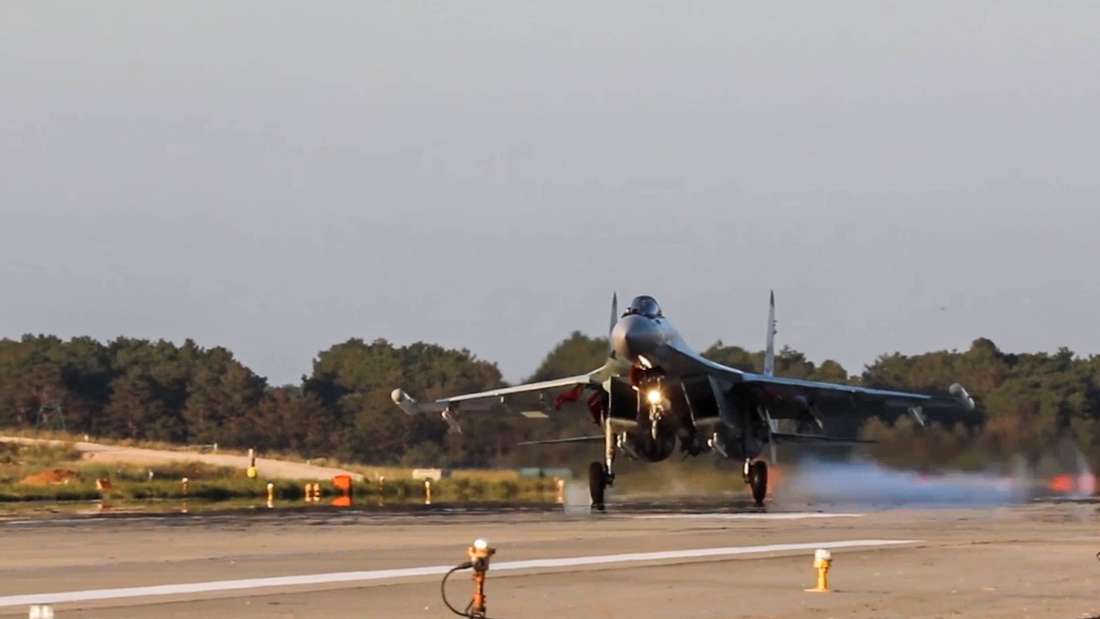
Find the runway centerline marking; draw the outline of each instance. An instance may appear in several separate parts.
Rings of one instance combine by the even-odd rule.
[[[0,596],[0,608],[36,604],[53,604],[159,596],[209,593],[240,590],[323,584],[361,582],[424,576],[441,576],[454,566],[449,564],[418,567],[257,578],[77,591]],[[916,544],[921,540],[860,539],[835,541],[707,548],[510,561],[497,561],[492,564],[493,572],[548,568],[574,567],[639,562],[655,562],[809,550],[826,549],[864,548]]]

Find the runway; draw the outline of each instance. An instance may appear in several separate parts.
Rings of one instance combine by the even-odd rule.
[[[487,537],[497,549],[488,582],[490,616],[508,619],[527,617],[993,616],[1014,617],[1092,617],[1100,615],[1097,506],[1086,502],[974,509],[852,511],[811,506],[773,506],[764,512],[740,505],[623,505],[598,515],[554,506],[391,509],[255,511],[175,515],[0,520],[0,616],[27,616],[27,604],[54,603],[58,617],[451,617],[438,598],[441,573],[465,558],[465,548],[475,537]],[[833,595],[803,593],[813,583],[812,554],[820,546],[834,551]],[[450,596],[463,604],[470,591],[467,574],[453,576]]]

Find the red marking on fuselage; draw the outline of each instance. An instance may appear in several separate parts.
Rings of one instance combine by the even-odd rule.
[[[584,385],[576,385],[575,387],[556,396],[554,400],[554,409],[559,411],[564,404],[577,401],[581,395]]]

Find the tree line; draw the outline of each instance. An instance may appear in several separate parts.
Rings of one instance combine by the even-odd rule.
[[[437,416],[407,417],[393,406],[389,393],[398,385],[421,400],[504,385],[497,366],[468,352],[426,343],[397,346],[384,340],[350,339],[317,353],[311,372],[297,385],[275,386],[240,362],[225,348],[126,338],[103,342],[82,336],[68,340],[46,335],[27,335],[18,340],[0,339],[0,426],[25,429],[63,418],[68,431],[103,437],[250,447],[379,464],[474,466],[530,464],[532,456],[513,448],[522,439],[593,433],[592,422],[584,412],[565,410],[544,423],[507,415],[471,415],[463,420],[464,433],[454,435]],[[973,468],[1004,464],[1022,458],[1033,464],[1072,454],[1100,466],[1100,357],[1078,357],[1065,347],[1053,353],[1005,354],[987,339],[977,339],[967,351],[940,351],[915,355],[883,354],[855,377],[834,360],[815,364],[797,351],[785,347],[777,356],[778,375],[938,393],[954,381],[964,384],[978,401],[986,422],[979,427],[939,424],[922,429],[905,416],[873,418],[854,430],[880,442],[875,454],[893,464]],[[607,338],[593,338],[577,332],[552,348],[530,379],[540,380],[585,372],[602,364],[608,352]],[[761,371],[764,353],[717,342],[703,353],[710,359],[744,370]],[[544,450],[538,453],[539,463],[562,458]]]

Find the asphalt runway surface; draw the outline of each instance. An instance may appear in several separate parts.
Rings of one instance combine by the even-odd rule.
[[[58,618],[258,617],[449,617],[438,596],[442,572],[465,559],[465,548],[477,537],[487,538],[497,550],[487,582],[489,616],[501,619],[580,617],[612,618],[673,617],[1100,617],[1100,509],[1090,502],[1038,503],[1008,507],[863,509],[820,505],[773,505],[761,510],[737,499],[731,503],[636,503],[613,505],[603,514],[551,505],[449,507],[249,510],[221,513],[25,518],[0,519],[0,616],[27,616],[30,603],[51,602]],[[833,550],[832,594],[803,592],[814,584],[813,552],[822,547]],[[469,572],[459,572],[447,587],[453,602],[462,608],[470,597]]]

